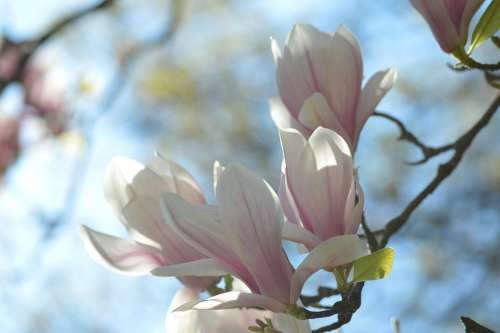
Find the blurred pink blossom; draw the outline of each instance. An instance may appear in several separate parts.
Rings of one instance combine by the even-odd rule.
[[[19,136],[20,134],[20,122],[17,118],[5,116],[0,116],[0,177],[4,174],[10,165],[15,162],[20,152]]]

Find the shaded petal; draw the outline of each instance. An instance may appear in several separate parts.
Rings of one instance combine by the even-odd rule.
[[[461,40],[464,45],[467,41],[469,27],[471,20],[474,15],[484,2],[484,0],[466,0],[466,4],[462,14],[460,23],[459,34]]]
[[[312,132],[309,130],[293,117],[288,110],[281,100],[275,96],[274,98],[270,98],[269,103],[270,110],[272,119],[276,126],[280,129],[294,128],[295,129],[307,136]]]
[[[443,51],[450,53],[461,43],[457,27],[456,28],[443,1],[429,0],[411,0],[412,5],[416,8],[428,23],[435,37]]]
[[[174,312],[174,310],[184,304],[198,300],[198,292],[188,288],[182,288],[176,292],[170,304],[165,320],[165,324],[166,332],[173,333],[201,332],[203,326],[203,322],[200,313],[196,311]]]
[[[391,88],[392,88],[397,77],[397,71],[394,69],[389,69],[377,72],[367,82],[363,89],[356,114],[356,144],[357,142],[362,128],[380,101]]]
[[[154,158],[149,165],[152,170],[162,177],[163,180],[169,184],[169,187],[173,189],[167,192],[176,193],[187,201],[196,204],[205,204],[206,201],[200,186],[187,170],[178,164],[165,158],[161,153],[156,152]],[[168,191],[163,191],[158,194],[160,194]]]
[[[164,193],[162,196],[162,204],[163,214],[165,222],[175,230],[175,234],[190,244],[194,248],[210,257],[218,259],[225,264],[228,270],[241,279],[254,291],[259,289],[253,278],[229,244],[224,229],[219,220],[216,207],[212,206],[194,206],[178,196],[172,193]]]
[[[218,310],[240,308],[260,308],[269,310],[275,312],[286,312],[286,305],[279,302],[272,298],[257,294],[236,292],[237,291],[231,291],[214,296],[203,301],[197,301],[189,302],[175,309],[174,311],[201,310]]]
[[[165,261],[161,253],[155,248],[132,241],[122,239],[92,230],[92,229],[82,225],[80,228],[80,235],[87,253],[97,262],[109,269],[122,274],[131,275],[143,275],[148,273],[153,269],[164,265]]]
[[[325,98],[319,93],[315,93],[305,101],[300,111],[299,118],[302,124],[312,131],[319,127],[325,127],[333,130],[342,136],[347,142],[351,142],[351,139],[338,119],[336,114],[331,110]]]
[[[364,193],[357,179],[356,179],[349,193],[349,195],[346,201],[345,220],[346,226],[345,234],[356,234],[360,224],[361,224],[361,221],[364,208]],[[357,196],[357,202],[355,201]]]
[[[313,248],[318,245],[321,241],[321,239],[309,231],[296,224],[285,222],[283,229],[283,239],[303,244],[310,248]]]
[[[316,246],[297,268],[293,275],[292,280],[290,299],[290,304],[295,304],[298,299],[303,286],[306,280],[313,274],[323,268],[328,267],[334,267],[352,262],[358,258],[366,254],[367,250],[365,244],[361,241],[357,235],[344,235],[331,238]]]
[[[152,270],[150,274],[157,276],[173,276],[177,277],[192,276],[204,277],[209,276],[220,276],[224,275],[228,273],[226,267],[219,261],[215,259],[208,258],[189,262],[159,267]]]

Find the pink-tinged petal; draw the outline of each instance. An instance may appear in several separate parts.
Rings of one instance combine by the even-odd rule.
[[[283,233],[283,239],[306,245],[309,248],[313,248],[321,242],[321,239],[309,231],[296,224],[285,222],[282,233]]]
[[[346,202],[345,211],[345,234],[356,234],[360,224],[361,224],[361,221],[364,208],[364,193],[357,179],[353,183]]]
[[[275,300],[275,299],[261,295],[249,293],[244,293],[233,291],[220,294],[207,299],[203,301],[197,301],[189,302],[175,309],[174,311],[203,310],[219,310],[241,308],[259,308],[269,310],[273,312],[286,312],[286,305]]]
[[[447,8],[443,0],[410,0],[413,5],[420,13],[428,23],[435,37],[443,51],[450,53],[461,43],[458,30],[455,26],[450,16]]]
[[[326,78],[325,91],[319,90],[327,100],[331,108],[336,114],[345,131],[349,136],[351,142],[353,142],[355,137],[355,114],[361,91],[361,85],[363,74],[363,65],[360,47],[354,35],[344,26],[340,26],[333,36],[333,39],[328,53],[329,63],[328,69],[323,71]],[[321,70],[320,66],[317,70]]]
[[[150,274],[157,276],[171,276],[176,277],[195,276],[199,277],[216,276],[221,276],[227,274],[228,272],[224,264],[216,259],[208,258],[185,263],[175,264],[166,266],[158,267],[152,270]]]
[[[152,247],[134,242],[122,239],[98,232],[85,226],[80,226],[80,235],[87,253],[97,262],[107,268],[116,272],[128,275],[143,275],[148,273],[153,269],[164,265],[165,261],[160,251]]]
[[[286,166],[283,160],[282,167],[282,172],[278,194],[286,220],[290,223],[301,225],[300,216],[296,205],[293,197],[289,190],[286,178]]]
[[[219,220],[216,207],[212,206],[194,206],[178,196],[171,193],[166,193],[162,195],[162,206],[164,219],[167,224],[172,227],[176,235],[190,244],[194,248],[210,257],[217,259],[224,263],[229,271],[242,280],[254,291],[259,291],[258,287],[253,278],[247,269],[241,262],[238,256],[232,250],[226,235],[224,229]]]
[[[361,130],[371,114],[372,114],[378,104],[385,95],[393,86],[397,77],[397,71],[394,69],[388,69],[386,70],[377,72],[368,80],[363,89],[356,114],[356,137],[355,144],[357,144]]]
[[[205,198],[199,185],[189,172],[177,163],[167,159],[160,153],[156,151],[156,155],[149,165],[152,170],[162,177],[165,182],[167,182],[172,189],[170,192],[176,193],[187,201],[196,204],[205,204],[206,202]]]
[[[331,129],[338,133],[352,146],[351,139],[350,137],[337,117],[336,113],[331,110],[325,98],[319,93],[315,93],[305,101],[300,112],[299,117],[300,122],[310,130],[313,131],[319,127],[323,127]]]
[[[297,130],[303,134],[303,135],[307,136],[312,132],[305,127],[298,121],[292,116],[286,107],[280,99],[276,97],[269,99],[269,104],[271,115],[271,117],[278,129],[282,129],[293,128]]]
[[[366,245],[361,241],[357,235],[343,235],[330,238],[316,246],[297,268],[293,275],[292,280],[290,299],[290,303],[294,304],[298,299],[303,286],[307,279],[316,272],[325,267],[334,267],[352,262],[367,253]]]
[[[299,213],[300,220],[303,226],[323,240],[345,233],[344,214],[347,197],[354,181],[352,159],[349,146],[341,136],[331,130],[319,127],[311,136],[308,143],[298,132],[292,130],[280,131],[285,159],[287,183],[290,192]]]
[[[293,118],[297,118],[303,103],[310,95],[319,89],[319,84],[311,54],[322,48],[326,48],[330,39],[328,35],[321,32],[311,26],[305,25],[295,25],[289,35],[281,57],[277,59],[277,83],[280,96]]]
[[[232,250],[236,252],[242,263],[246,266],[258,285],[261,294],[270,296],[280,300],[287,300],[289,289],[288,283],[292,268],[285,255],[281,245],[282,231],[284,220],[278,197],[267,183],[261,178],[255,175],[247,169],[237,164],[232,164],[221,174],[216,193],[222,226]]]
[[[484,2],[484,0],[463,0],[466,4],[461,16],[460,24],[459,29],[459,35],[461,40],[464,45],[467,41],[468,32],[470,23],[472,18]]]

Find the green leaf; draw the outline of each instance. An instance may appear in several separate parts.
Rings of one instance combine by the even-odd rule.
[[[468,53],[472,52],[478,45],[494,35],[500,28],[500,0],[493,0],[488,7],[480,19],[473,32],[471,44]]]
[[[360,258],[353,263],[354,272],[353,273],[353,282],[358,282],[365,281],[382,279],[388,276],[391,270],[394,259],[394,250],[391,248],[385,248],[377,251],[369,255]]]

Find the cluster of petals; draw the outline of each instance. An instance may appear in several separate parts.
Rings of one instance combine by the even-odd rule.
[[[298,24],[291,30],[282,51],[276,41],[272,38],[272,49],[277,68],[276,73],[279,97],[271,100],[271,110],[272,118],[279,128],[295,128],[307,138],[318,127],[330,128],[343,137],[353,152],[356,147],[361,129],[384,95],[391,89],[396,78],[396,71],[392,69],[383,70],[374,74],[362,89],[363,65],[360,48],[355,36],[343,25],[333,34],[322,32],[309,25]]]
[[[444,52],[451,53],[457,50],[457,48],[463,48],[467,41],[469,27],[472,17],[485,0],[411,0],[412,4],[424,18],[430,26],[435,38]]]
[[[181,166],[158,155],[153,160],[150,165],[145,166],[138,162],[124,157],[115,157],[110,163],[106,174],[104,187],[106,196],[121,221],[127,230],[130,239],[123,239],[102,233],[85,226],[81,226],[81,237],[87,251],[97,262],[114,271],[128,275],[144,275],[159,267],[202,259],[207,257],[177,236],[170,226],[164,223],[161,212],[161,193],[168,192],[176,193],[189,202],[204,205],[206,200],[197,183],[189,173]],[[188,287],[201,291],[217,281],[214,277],[182,277],[181,282]]]
[[[166,332],[244,332],[257,320],[267,316],[284,332],[309,333],[309,324],[286,315],[290,305],[300,305],[299,297],[305,281],[317,271],[351,263],[367,253],[366,245],[356,234],[362,218],[364,198],[354,167],[353,156],[361,129],[381,99],[392,86],[396,76],[393,69],[377,72],[362,89],[363,69],[360,48],[354,36],[343,25],[333,34],[323,33],[308,25],[296,25],[290,33],[282,53],[273,39],[272,47],[277,67],[279,96],[271,102],[271,114],[279,128],[283,152],[282,176],[279,196],[266,181],[241,165],[234,163],[224,168],[216,164],[214,171],[215,203],[209,204],[193,177],[181,166],[158,155],[146,166],[136,161],[120,157],[111,162],[105,181],[105,194],[128,232],[128,239],[117,238],[82,226],[81,233],[86,249],[93,258],[106,267],[124,274],[137,275],[148,274],[177,277],[186,287],[178,291],[171,304],[166,320]],[[206,299],[200,299],[200,292],[217,283],[220,277],[228,274],[234,276],[244,286]],[[309,252],[298,266],[292,266],[282,244],[284,239],[303,244]]]
[[[176,293],[169,307],[165,322],[166,333],[218,333],[222,332],[241,333],[249,333],[248,327],[256,325],[256,320],[261,320],[270,319],[275,329],[281,332],[288,333],[311,333],[308,321],[298,320],[288,315],[253,309],[235,309],[204,311],[196,310],[174,311],[184,304],[199,301],[199,294],[188,288],[180,288]],[[244,285],[235,280],[235,288],[241,291],[248,289]]]
[[[165,222],[173,228],[180,237],[210,258],[176,265],[171,265],[153,270],[153,274],[163,276],[203,276],[209,273],[218,276],[225,274],[231,274],[239,279],[248,287],[250,292],[229,291],[200,302],[187,303],[177,310],[197,309],[202,310],[210,309],[214,310],[245,307],[267,309],[277,313],[286,312],[288,305],[297,303],[304,282],[314,273],[325,267],[333,267],[349,263],[365,254],[365,245],[356,235],[344,235],[333,237],[316,245],[297,268],[292,267],[282,246],[282,239],[291,234],[296,241],[311,245],[310,240],[315,237],[305,229],[295,227],[291,233],[286,225],[278,197],[272,189],[264,180],[238,164],[231,164],[221,172],[216,182],[216,205],[211,206],[191,204],[174,193],[166,193],[162,195]]]
[[[316,243],[341,235],[356,234],[362,218],[364,199],[363,191],[357,181],[353,166],[353,161],[349,147],[343,138],[335,132],[326,128],[318,127],[307,140],[299,131],[292,129],[285,129],[280,131],[284,157],[282,178],[280,189],[280,199],[288,221],[304,228],[316,237]]]

